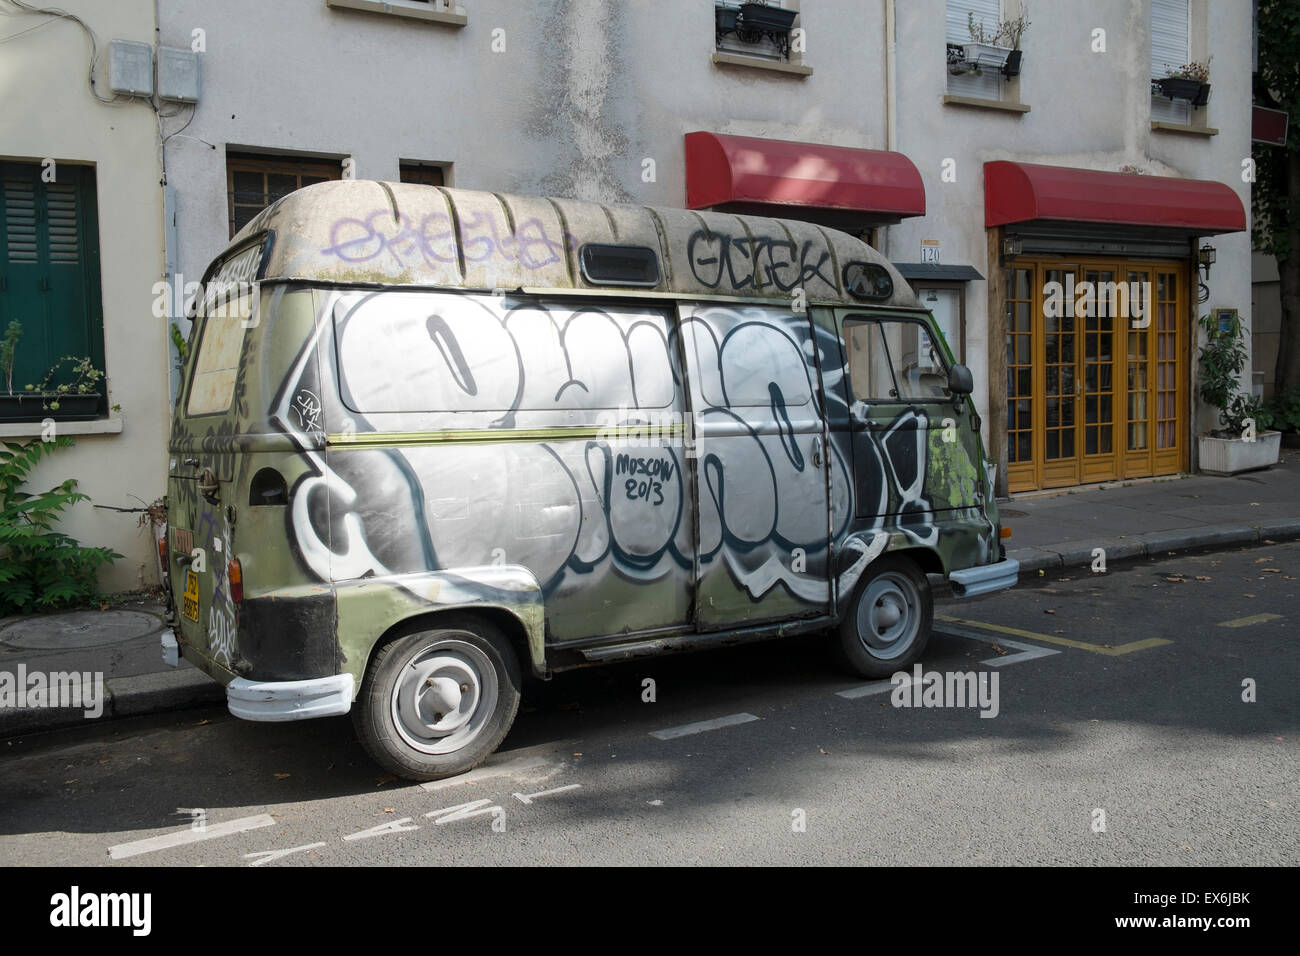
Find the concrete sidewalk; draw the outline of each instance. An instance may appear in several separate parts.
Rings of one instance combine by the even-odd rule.
[[[1022,577],[1043,570],[1091,565],[1094,549],[1104,548],[1107,564],[1183,551],[1239,546],[1300,537],[1300,452],[1283,448],[1283,461],[1272,469],[1227,478],[1203,476],[1116,483],[1057,493],[1034,493],[999,504],[1004,524],[1012,527],[1013,537],[1007,542],[1009,555],[1021,561]],[[186,663],[174,670],[161,661],[160,635],[165,627],[161,605],[141,599],[102,611],[96,610],[0,620],[0,674],[71,672],[103,674],[102,715],[88,719],[85,708],[17,707],[0,704],[0,738],[82,724],[89,719],[139,715],[225,701],[223,687]]]

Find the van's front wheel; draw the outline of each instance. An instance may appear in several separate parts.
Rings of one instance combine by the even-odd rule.
[[[519,660],[503,634],[484,621],[456,621],[402,637],[381,648],[370,664],[360,698],[352,711],[359,740],[372,758],[387,770],[406,779],[428,781],[466,772],[480,763],[496,749],[512,725],[520,700]]]
[[[933,616],[932,593],[927,579],[912,561],[900,556],[879,559],[865,571],[855,593],[855,597],[839,626],[838,649],[845,664],[863,677],[884,678],[908,667],[921,657],[929,640]]]

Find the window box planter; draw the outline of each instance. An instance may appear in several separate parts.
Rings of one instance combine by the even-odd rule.
[[[1168,77],[1154,80],[1153,84],[1158,90],[1161,95],[1168,99],[1186,101],[1197,107],[1204,106],[1208,101],[1210,84],[1191,79],[1179,77]]]
[[[998,70],[1003,70],[1013,49],[986,43],[976,43],[965,44],[963,48],[966,61],[973,66]]]
[[[769,38],[781,55],[788,59],[790,50],[790,33],[799,11],[750,2],[741,4],[736,17],[735,27],[737,38],[744,43],[757,44],[765,38]]]
[[[736,33],[739,9],[733,7],[715,6],[715,34],[719,45],[723,36]]]
[[[1279,461],[1281,433],[1277,431],[1268,431],[1259,434],[1252,443],[1240,438],[1217,438],[1210,436],[1198,437],[1199,465],[1202,472],[1215,475],[1231,475],[1241,472],[1270,467]]]
[[[97,393],[83,394],[66,394],[25,392],[11,395],[0,395],[0,422],[26,422],[41,421],[47,418],[58,420],[86,420],[98,418],[101,395]],[[46,406],[55,401],[59,406],[56,410]]]

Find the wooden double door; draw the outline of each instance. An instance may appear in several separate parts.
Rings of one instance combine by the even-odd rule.
[[[1188,268],[1182,263],[1105,259],[1017,259],[1011,267],[1006,304],[1007,430],[1009,488],[1011,492],[1179,472],[1187,468],[1188,350],[1191,322],[1187,306]]]

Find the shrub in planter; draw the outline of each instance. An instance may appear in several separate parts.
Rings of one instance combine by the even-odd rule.
[[[1200,324],[1207,334],[1207,344],[1200,349],[1198,358],[1201,371],[1199,393],[1202,400],[1219,409],[1219,429],[1214,429],[1199,439],[1198,448],[1202,470],[1223,475],[1268,466],[1277,462],[1280,446],[1280,432],[1269,430],[1273,420],[1271,412],[1254,398],[1239,392],[1239,376],[1248,361],[1244,343],[1245,331],[1238,316],[1233,315],[1227,328],[1221,328],[1215,315],[1201,316]]]
[[[123,556],[103,547],[83,547],[75,540],[54,527],[64,510],[79,501],[88,500],[88,496],[75,490],[77,482],[72,478],[45,492],[31,495],[21,489],[35,464],[58,448],[70,447],[73,441],[65,436],[51,442],[35,441],[23,444],[6,441],[0,449],[0,615],[49,610],[93,601],[97,596],[96,574],[99,568]]]

